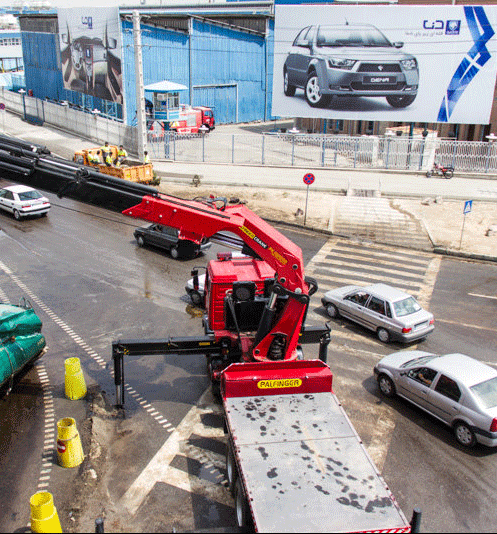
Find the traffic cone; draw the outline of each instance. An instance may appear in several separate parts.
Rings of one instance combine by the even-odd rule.
[[[54,505],[52,493],[41,491],[31,496],[30,501],[31,517],[30,521],[31,531],[37,533],[62,533],[62,530],[57,511]]]
[[[81,367],[79,358],[73,357],[65,360],[65,393],[68,398],[72,400],[77,400],[83,398],[87,392],[85,381]]]
[[[71,468],[80,465],[84,458],[80,436],[73,418],[64,418],[58,421],[57,426],[58,430],[57,445],[58,462],[61,467]]]

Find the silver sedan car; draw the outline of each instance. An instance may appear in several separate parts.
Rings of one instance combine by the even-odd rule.
[[[366,287],[354,285],[346,286],[327,291],[321,300],[329,316],[333,318],[342,316],[355,322],[375,332],[380,341],[386,343],[393,339],[406,343],[422,339],[434,330],[434,318],[431,313],[422,309],[418,302],[411,295],[385,284],[375,284]]]
[[[385,357],[375,366],[374,371],[381,393],[389,398],[396,395],[406,399],[452,428],[458,442],[464,446],[471,447],[477,442],[492,447],[497,446],[497,370],[468,356],[456,353],[441,356],[421,351],[404,351],[391,354]]]

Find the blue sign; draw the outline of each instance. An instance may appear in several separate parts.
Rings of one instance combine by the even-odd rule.
[[[471,212],[472,208],[472,200],[469,200],[465,202],[464,209],[463,213],[466,214]]]

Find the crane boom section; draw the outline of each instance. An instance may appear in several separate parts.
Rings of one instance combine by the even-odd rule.
[[[203,238],[210,238],[219,232],[230,232],[236,234],[250,248],[274,269],[281,285],[291,292],[308,294],[308,286],[304,279],[303,258],[301,249],[260,217],[252,212],[244,204],[228,205],[224,202],[221,206],[215,203],[217,199],[188,200],[168,195],[160,194],[156,196],[145,195],[140,204],[124,210],[123,214],[179,229],[179,238],[200,243]]]

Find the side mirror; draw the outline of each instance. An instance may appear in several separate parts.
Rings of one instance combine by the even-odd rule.
[[[393,43],[393,45],[395,48],[401,48],[405,45],[404,44],[403,42],[397,42]]]
[[[68,44],[69,40],[68,39],[68,35],[66,34],[61,34],[61,39],[64,44]]]
[[[191,274],[193,277],[193,286],[195,290],[198,290],[199,288],[199,282],[198,273],[198,269],[194,268],[196,269],[192,269]]]
[[[116,49],[117,45],[117,40],[109,37],[108,39],[107,37],[107,48],[110,49]]]

